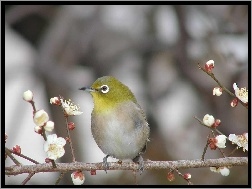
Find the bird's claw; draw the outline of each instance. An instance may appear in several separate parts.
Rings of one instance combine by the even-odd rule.
[[[109,164],[108,166],[107,158],[110,156],[108,155],[104,157],[103,160],[103,164],[105,172],[107,173],[108,168],[109,170]]]
[[[140,171],[140,176],[143,172],[144,168],[144,163],[143,159],[141,155],[139,155],[133,159],[133,163],[134,162],[139,164],[139,166],[138,170]]]

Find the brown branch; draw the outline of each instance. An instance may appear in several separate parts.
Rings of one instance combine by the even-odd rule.
[[[69,115],[65,114],[65,121],[67,133],[69,140],[68,140],[71,152],[72,156],[72,161],[75,162],[76,160],[74,153],[74,150],[71,137],[70,135],[70,131],[68,125],[68,116]]]
[[[5,149],[10,151],[12,153],[27,160],[35,164],[39,164],[39,162],[38,162],[35,160],[34,160],[31,158],[22,154],[18,154],[14,153],[14,151],[10,149],[9,150],[6,146]]]
[[[35,175],[34,171],[33,173],[29,173],[29,174],[26,178],[22,183],[22,185],[25,185],[32,177],[33,176]]]
[[[58,185],[61,180],[65,174],[65,172],[61,172],[58,178],[55,183],[55,185]]]
[[[47,140],[47,138],[44,127],[41,127],[42,131],[41,135],[46,142]],[[35,114],[37,110],[36,111],[35,102],[33,100],[29,102],[32,106],[33,108],[33,116]],[[54,160],[51,160],[53,168],[56,168],[56,164]],[[29,158],[30,157],[25,156],[22,158],[28,159],[29,161],[33,160]],[[31,161],[34,163],[37,163],[35,162]]]
[[[188,185],[193,185],[193,183],[188,179],[184,178],[184,176],[181,172],[180,173],[178,169],[174,169],[175,172],[181,177],[185,180],[187,181]]]
[[[232,156],[230,155],[234,154],[234,152],[238,150],[238,146],[237,145],[234,149],[227,157]]]
[[[204,121],[202,121],[198,118],[195,116],[193,117],[202,125],[212,130],[212,131],[216,131],[217,132],[221,135],[225,135],[217,129],[206,125],[202,122]]]
[[[199,159],[195,160],[189,160],[167,161],[152,161],[150,160],[144,161],[144,170],[173,169],[201,168],[206,167],[212,167],[235,166],[241,166],[248,165],[248,157],[225,157],[227,158],[212,159],[208,159],[203,161]],[[95,170],[104,170],[103,163],[92,163],[74,162],[72,163],[57,163],[57,168],[52,168],[51,164],[24,165],[19,165],[21,166],[14,165],[9,168],[5,170],[5,175],[16,175],[24,173],[30,173],[35,172],[33,173],[46,172],[62,172],[78,170],[88,171]],[[139,166],[138,164],[131,162],[124,162],[120,163],[116,162],[110,162],[108,170],[137,170]]]
[[[21,163],[13,156],[11,151],[7,148],[5,146],[5,152],[16,165],[21,165]]]
[[[236,95],[230,91],[220,83],[218,79],[216,78],[212,72],[210,72],[206,71],[203,67],[202,68],[198,62],[198,68],[204,72],[212,78],[219,86],[221,88],[231,96],[236,98]],[[248,106],[244,103],[238,98],[238,99],[243,106],[248,109]]]
[[[210,72],[206,71],[203,67],[200,66],[200,64],[198,64],[198,68],[204,72],[208,75],[213,79],[215,80],[215,81],[219,86],[220,87],[231,96],[234,97],[236,97],[235,94],[234,94],[227,89],[227,88],[222,85],[214,75],[212,72]]]
[[[64,114],[66,128],[68,139],[69,144],[71,152],[72,157],[72,161],[75,162],[76,160],[75,156],[74,151],[73,145],[70,133],[70,130],[68,125],[69,121],[68,120],[69,116],[65,111],[65,109],[61,106],[63,114]],[[63,97],[59,95],[59,99],[64,100],[64,99]]]
[[[201,160],[204,161],[206,152],[209,144],[210,133],[207,138],[206,146],[204,148],[203,153],[201,157]]]
[[[33,100],[28,102],[32,105],[33,111],[33,116],[36,112],[35,102]]]

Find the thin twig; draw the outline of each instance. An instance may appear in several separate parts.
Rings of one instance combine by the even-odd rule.
[[[41,136],[43,137],[44,141],[47,141],[47,138],[44,127],[43,126],[41,127],[42,131]],[[36,111],[35,102],[33,100],[28,102],[32,105],[33,111],[33,116],[35,114],[37,110]],[[54,160],[51,160],[53,168],[56,168],[56,164]],[[22,157],[30,161],[32,160],[32,162],[34,163],[36,162],[33,162],[34,160],[33,161],[32,159],[25,156],[26,157]]]
[[[16,165],[21,165],[21,163],[13,156],[11,151],[6,147],[5,148],[5,152],[11,159]]]
[[[35,160],[33,160],[33,159],[22,154],[18,154],[14,153],[14,151],[10,149],[7,148],[10,152],[25,159],[35,164],[39,164],[40,163]]]
[[[209,144],[209,141],[210,133],[207,138],[207,142],[205,147],[203,151],[203,153],[201,159],[203,162],[204,160],[204,158]]]
[[[195,116],[193,117],[202,125],[212,130],[212,131],[216,131],[217,132],[221,135],[225,135],[217,129],[215,128],[213,128],[204,124],[203,121],[202,121],[198,118]]]
[[[67,133],[69,140],[68,140],[70,147],[71,152],[73,160],[71,161],[75,162],[76,161],[74,153],[74,150],[71,137],[70,135],[70,131],[68,125],[68,115],[65,114],[65,121]]]
[[[33,116],[36,112],[35,103],[33,100],[31,101],[28,102],[32,105],[33,111]]]
[[[185,178],[183,174],[178,171],[178,169],[174,169],[174,171],[176,171],[178,175],[182,177],[183,179],[187,181],[188,185],[193,185],[193,184],[190,180]]]
[[[61,106],[65,119],[66,128],[68,137],[68,141],[70,146],[70,148],[73,160],[71,161],[75,162],[76,160],[74,153],[74,150],[70,134],[70,132],[68,124],[68,117],[69,117],[67,113],[66,114],[65,110],[63,106]],[[63,97],[59,95],[59,97],[63,102],[64,98]]]
[[[236,147],[235,148],[227,157],[230,157],[234,152],[238,150],[238,146]]]
[[[231,96],[236,98],[235,94],[230,91],[219,82],[217,78],[216,78],[212,72],[211,73],[207,71],[202,67],[201,67],[199,63],[198,64],[198,68],[204,72],[208,75],[213,79],[215,80],[215,81],[219,86],[221,88]],[[238,99],[243,106],[248,109],[248,108],[247,104],[243,103],[240,99]]]
[[[137,171],[135,170],[133,170],[133,174],[135,183],[135,185],[138,185],[137,175]]]
[[[44,127],[43,126],[41,127],[42,131],[41,136],[43,137],[44,141],[47,141],[47,136],[46,136]]]
[[[61,172],[58,178],[55,183],[55,185],[58,185],[60,181],[63,177],[66,172]]]
[[[24,185],[30,180],[33,175],[35,175],[34,171],[33,173],[30,173],[22,183],[22,185]]]

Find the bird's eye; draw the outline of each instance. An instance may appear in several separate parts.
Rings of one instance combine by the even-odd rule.
[[[104,94],[109,92],[109,87],[106,85],[102,85],[101,88],[100,88],[102,93],[104,93]]]

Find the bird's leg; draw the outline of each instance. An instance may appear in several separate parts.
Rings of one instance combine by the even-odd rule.
[[[142,174],[142,173],[144,169],[144,162],[142,157],[140,154],[134,158],[133,161],[134,163],[138,163],[139,165],[140,174]]]
[[[109,167],[107,160],[107,159],[109,156],[110,155],[106,155],[103,159],[103,164],[105,172],[107,173],[107,170]]]

